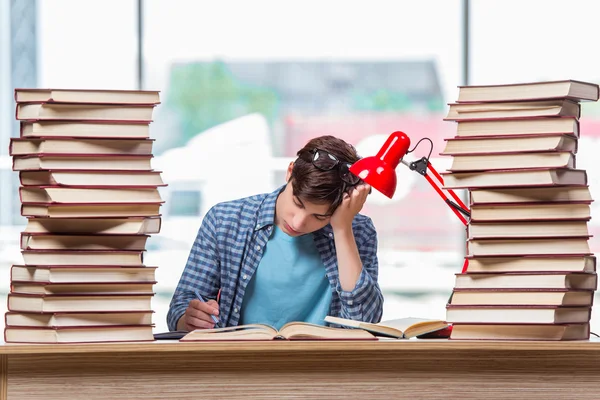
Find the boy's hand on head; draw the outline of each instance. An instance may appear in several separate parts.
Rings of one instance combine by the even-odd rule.
[[[342,202],[335,211],[330,219],[330,223],[334,231],[340,229],[351,229],[354,217],[359,213],[363,206],[371,189],[370,185],[362,183],[362,184],[358,185],[348,192],[344,194],[344,197]]]

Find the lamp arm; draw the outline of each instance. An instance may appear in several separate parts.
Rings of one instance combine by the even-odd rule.
[[[470,211],[464,203],[456,194],[452,189],[445,189],[455,201],[450,200],[443,191],[442,187],[444,184],[442,177],[434,168],[426,157],[422,157],[421,159],[413,162],[408,162],[401,159],[401,163],[407,166],[411,169],[424,176],[429,183],[466,227],[468,225],[468,221],[465,217],[470,217]],[[468,259],[465,257],[461,273],[465,273],[468,268]],[[429,170],[437,181],[435,181],[428,173]]]
[[[439,173],[435,169],[426,157],[422,157],[420,160],[409,162],[401,160],[402,163],[426,178],[429,183],[466,227],[469,221],[465,218],[470,218],[470,210],[452,189],[442,189],[444,184],[443,179]],[[445,190],[449,193],[453,200],[447,197],[443,190]],[[435,178],[434,180],[431,175]]]

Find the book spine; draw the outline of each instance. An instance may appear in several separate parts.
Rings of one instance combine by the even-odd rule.
[[[23,123],[21,121],[19,124],[19,137],[21,137],[21,138],[25,137],[23,133],[24,129]]]
[[[13,147],[14,145],[13,138],[11,138],[9,145],[9,156],[14,156],[13,151],[14,151]]]

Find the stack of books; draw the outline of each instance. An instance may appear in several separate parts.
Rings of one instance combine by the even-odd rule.
[[[457,275],[452,296],[447,307],[447,321],[453,324],[451,339],[569,340],[589,339],[589,323],[594,292],[597,287],[596,259],[590,250],[588,224],[592,199],[585,170],[577,168],[576,157],[579,141],[580,101],[598,101],[599,85],[576,81],[554,81],[525,84],[459,87],[459,100],[451,106],[446,120],[457,121],[457,135],[447,140],[443,154],[452,157],[451,167],[443,174],[444,188],[468,190],[472,218],[467,227],[467,270]]]
[[[6,342],[74,343],[79,342],[152,341],[152,303],[156,267],[144,266],[143,257],[148,236],[160,232],[160,209],[162,201],[157,188],[164,185],[160,172],[151,168],[153,140],[149,138],[149,127],[155,105],[159,103],[159,93],[154,91],[125,91],[16,89],[16,117],[20,122],[20,137],[11,138],[10,154],[13,158],[13,170],[19,173],[20,185],[21,214],[27,218],[26,228],[21,234],[23,265],[13,265],[4,332]]]

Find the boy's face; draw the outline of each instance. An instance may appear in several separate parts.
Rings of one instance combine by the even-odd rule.
[[[284,232],[290,236],[298,236],[314,232],[322,228],[328,224],[331,216],[328,212],[330,207],[326,204],[317,204],[302,200],[297,197],[293,196],[292,184],[288,182],[285,189],[279,196],[276,203],[275,224]]]
[[[289,181],[290,175],[289,171],[287,178],[288,183],[283,192],[281,192],[276,202],[275,219],[275,224],[284,232],[290,236],[299,236],[317,231],[327,225],[331,217],[328,204],[318,204],[303,200],[293,195],[293,190],[291,182]]]

